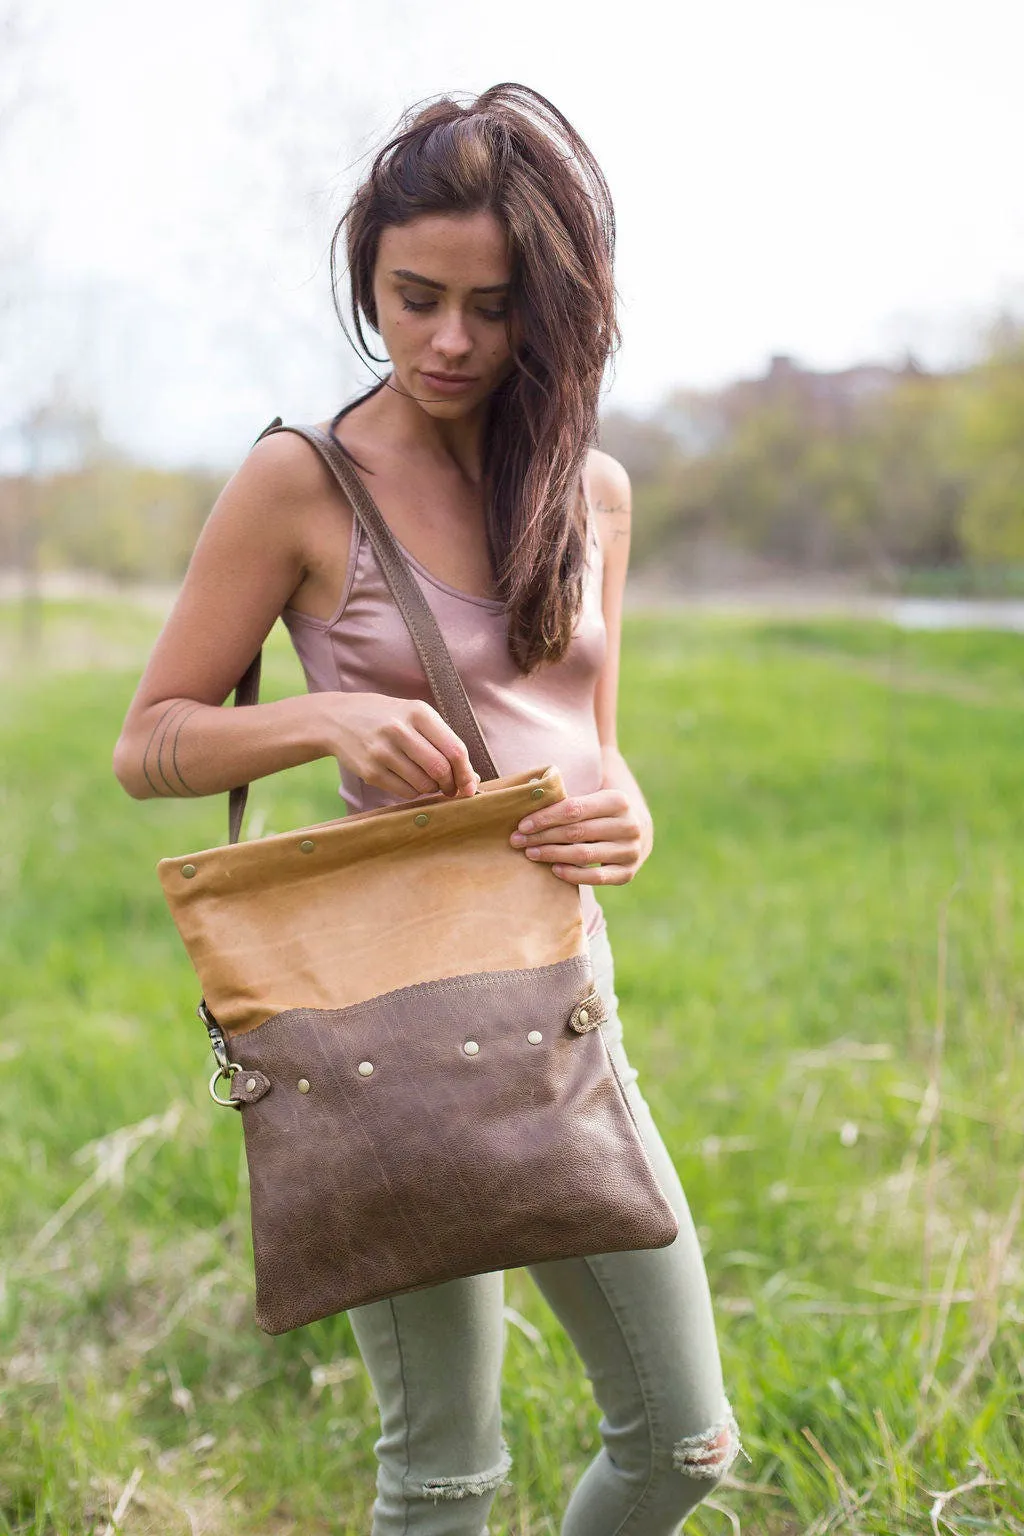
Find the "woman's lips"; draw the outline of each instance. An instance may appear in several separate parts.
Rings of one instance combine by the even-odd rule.
[[[445,378],[421,371],[421,375],[429,387],[440,393],[454,395],[464,392],[470,388],[477,382],[476,378],[470,378],[454,380]]]

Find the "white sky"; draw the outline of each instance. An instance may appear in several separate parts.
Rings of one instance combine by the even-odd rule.
[[[443,90],[474,93],[501,79],[519,80],[547,94],[589,142],[606,172],[616,204],[623,345],[604,405],[648,408],[675,384],[706,386],[762,372],[772,351],[824,368],[861,360],[901,360],[906,346],[936,366],[958,361],[999,305],[1024,305],[1024,88],[1024,5],[1014,0],[594,0],[588,5],[532,0],[492,7],[483,0],[275,0],[182,0],[157,8],[126,0],[22,0],[30,36],[17,64],[26,101],[0,149],[3,223],[34,254],[32,275],[0,279],[16,295],[14,367],[3,368],[0,437],[60,369],[100,407],[110,437],[157,460],[235,464],[267,421],[322,419],[371,378],[342,337],[328,297],[327,242],[365,154],[385,138],[405,105]]]

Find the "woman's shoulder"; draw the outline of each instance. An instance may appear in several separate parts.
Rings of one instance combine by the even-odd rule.
[[[293,553],[301,544],[301,531],[306,511],[323,493],[323,470],[314,451],[293,433],[277,432],[255,441],[222,488],[207,520],[212,529],[227,541],[264,550],[269,555],[288,549]]]
[[[326,483],[334,484],[334,478],[322,456],[301,433],[281,428],[257,439],[236,472],[236,476],[242,476],[261,481],[279,494],[286,494],[290,500],[300,501],[321,494]]]
[[[347,495],[329,465],[311,442],[298,432],[275,432],[255,443],[249,458],[263,452],[263,470],[269,483],[278,488],[280,513],[290,520],[301,555],[302,577],[289,599],[289,608],[321,622],[334,613],[347,578],[355,517]],[[314,422],[322,432],[329,432],[331,423]]]
[[[284,540],[294,552],[300,572],[299,582],[289,597],[288,606],[318,619],[333,612],[347,573],[347,560],[354,517],[348,499],[319,452],[299,433],[281,430],[261,437],[253,444],[231,481],[232,500],[249,518],[256,507],[263,509],[262,529],[250,523],[250,532],[268,534],[266,545],[268,555]]]
[[[592,505],[599,495],[607,504],[625,501],[628,505],[630,493],[630,477],[621,462],[603,450],[592,446],[588,451],[585,472]]]

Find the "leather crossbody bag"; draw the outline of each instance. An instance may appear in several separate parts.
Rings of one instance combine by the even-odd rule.
[[[566,795],[557,766],[499,776],[434,616],[391,531],[335,438],[313,426],[285,427],[278,417],[264,432],[297,431],[321,453],[353,507],[413,638],[437,710],[466,745],[481,782],[473,797],[429,795],[278,834],[239,842],[247,785],[229,792],[229,844],[159,861],[161,886],[204,992],[199,1008],[217,1060],[210,1095],[240,1112],[249,1174],[257,1324],[274,1335],[363,1303],[467,1275],[587,1254],[667,1245],[677,1234],[677,1221],[656,1179],[602,1035],[603,999],[596,989],[578,889],[510,847],[509,837],[525,814]],[[258,702],[260,653],[235,690],[236,707]]]

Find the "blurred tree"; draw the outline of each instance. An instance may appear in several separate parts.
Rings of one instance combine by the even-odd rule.
[[[633,493],[633,529],[631,543],[632,558],[641,563],[653,556],[668,534],[675,537],[691,523],[691,502],[688,496],[687,459],[671,431],[658,420],[639,418],[623,411],[609,412],[601,419],[598,446],[624,464],[630,473]]]
[[[966,556],[980,564],[1024,561],[1024,325],[1003,314],[992,327],[990,356],[961,380],[953,401],[955,422],[954,455],[965,479],[965,493],[957,530]]]
[[[42,521],[46,532],[42,558],[47,566],[100,571],[118,581],[173,581],[182,577],[201,527],[223,483],[223,477],[210,472],[161,470],[130,462],[108,449],[101,458],[80,468],[51,477],[45,488]]]
[[[641,419],[620,410],[604,419],[600,443],[625,464],[633,479],[637,513],[634,549],[637,566],[659,559],[690,569],[697,546],[738,551],[791,573],[857,572],[892,588],[900,585],[907,569],[961,568],[966,561],[1024,560],[1024,340],[1020,324],[1003,315],[981,361],[962,373],[930,374],[909,357],[900,369],[867,364],[830,374],[801,369],[790,357],[775,356],[763,378],[739,381],[719,391],[674,391],[659,410]]]

